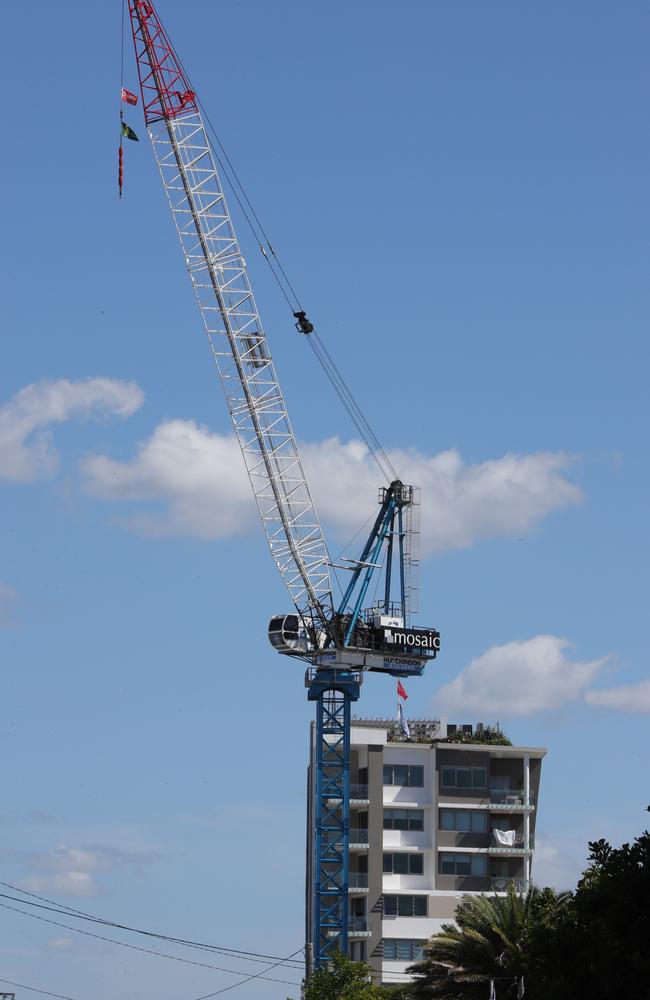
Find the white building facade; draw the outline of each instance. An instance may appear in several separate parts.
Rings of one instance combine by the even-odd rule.
[[[503,892],[510,881],[523,890],[530,883],[541,766],[545,748],[506,746],[480,743],[482,726],[447,726],[446,721],[410,721],[411,739],[406,739],[391,720],[353,720],[351,748],[350,884],[349,951],[354,959],[368,961],[379,983],[404,982],[406,968],[421,957],[425,942],[452,918],[463,894]],[[311,780],[309,784],[307,860],[307,943],[311,943],[314,856],[311,834],[314,805]],[[313,735],[310,770],[313,774]]]

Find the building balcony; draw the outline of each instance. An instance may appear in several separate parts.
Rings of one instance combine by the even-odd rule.
[[[349,799],[351,807],[358,806],[367,806],[369,802],[368,793],[368,785],[356,784],[351,784],[349,791]],[[333,804],[342,801],[342,795],[332,795],[328,797],[327,802]]]
[[[507,811],[511,810],[534,809],[534,797],[533,793],[529,793],[527,804],[524,789],[511,789],[507,790],[490,788],[490,808]]]
[[[348,937],[370,937],[371,933],[368,918],[366,917],[362,917],[350,916],[348,919]]]
[[[348,879],[349,892],[354,893],[364,893],[368,892],[368,873],[356,872],[350,872]]]
[[[490,844],[488,848],[490,854],[496,853],[503,854],[519,854],[526,853],[534,850],[534,836],[529,836],[528,843],[526,847],[523,835],[516,833],[512,844],[506,844],[500,843],[496,840],[493,830]]]
[[[349,847],[357,849],[365,849],[369,848],[369,838],[368,829],[351,827],[349,831]]]
[[[493,892],[506,892],[509,886],[513,886],[518,893],[526,893],[529,887],[529,881],[522,879],[493,876],[490,878],[491,888]]]

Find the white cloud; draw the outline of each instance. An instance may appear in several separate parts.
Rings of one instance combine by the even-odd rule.
[[[593,690],[586,693],[585,699],[589,704],[599,707],[612,709],[634,714],[650,714],[650,678],[637,684],[617,687],[603,690]]]
[[[127,418],[143,404],[143,393],[135,383],[108,378],[90,378],[74,382],[64,379],[53,381],[42,381],[25,387],[0,407],[0,478],[25,482],[52,475],[58,464],[58,455],[52,444],[52,437],[48,426],[75,418],[89,419],[109,415]]]
[[[13,620],[13,612],[18,598],[18,594],[16,590],[6,582],[0,580],[0,627],[6,627],[12,624]]]
[[[60,896],[81,897],[96,896],[100,890],[98,885],[90,873],[70,871],[57,874],[39,876],[35,875],[26,877],[16,882],[17,886],[28,892],[55,894]]]
[[[545,516],[553,511],[578,503],[582,499],[581,491],[562,475],[573,461],[565,454],[508,455],[471,465],[465,464],[455,448],[430,457],[414,450],[393,450],[389,455],[404,482],[421,487],[422,509],[422,554],[469,547],[480,540],[492,537],[515,537],[526,533]],[[356,529],[372,510],[378,482],[378,473],[365,447],[356,442],[345,444],[335,438],[303,448],[306,469],[324,517],[348,532]]]
[[[128,519],[129,527],[149,535],[186,535],[204,538],[217,538],[247,531],[254,522],[254,507],[239,448],[234,437],[215,434],[190,421],[174,420],[159,425],[149,439],[140,445],[133,460],[125,464],[101,455],[85,459],[82,468],[87,492],[106,500],[157,503],[163,508],[141,511]],[[423,554],[468,547],[485,537],[518,536],[530,531],[546,514],[581,501],[581,491],[563,475],[573,460],[564,454],[509,455],[474,465],[466,465],[454,449],[431,457],[414,450],[391,452],[391,458],[406,482],[422,487]],[[305,468],[321,517],[342,534],[354,532],[375,510],[379,475],[364,445],[356,441],[344,443],[336,438],[302,446]]]
[[[47,943],[47,948],[58,950],[67,950],[73,947],[73,943],[72,939],[64,937],[50,939]]]
[[[559,846],[553,838],[542,834],[536,834],[535,847],[532,870],[532,880],[536,885],[541,887],[550,886],[559,891],[574,890],[580,877],[587,863],[583,846],[574,845],[564,836]]]
[[[120,463],[104,456],[91,456],[82,463],[82,471],[88,493],[106,500],[131,501],[162,501],[165,506],[164,512],[148,511],[129,518],[127,523],[136,530],[149,536],[172,535],[187,535],[204,538],[220,538],[248,531],[254,523],[253,501],[241,454],[235,438],[214,434],[190,421],[174,420],[159,425],[149,439],[140,446],[134,459],[129,463]]]
[[[78,848],[70,848],[63,844],[50,851],[42,853],[34,852],[28,854],[27,859],[31,868],[44,871],[65,872],[72,870],[83,872],[96,872],[113,870],[118,864],[138,865],[150,863],[158,858],[154,852],[140,851],[122,851],[118,848],[106,846],[97,846]]]
[[[76,847],[70,848],[63,844],[48,852],[33,852],[22,855],[23,863],[30,873],[15,884],[26,891],[40,893],[55,893],[68,896],[94,896],[101,891],[95,875],[112,871],[122,865],[139,867],[157,861],[157,853],[124,851],[109,846]]]
[[[564,652],[570,645],[566,639],[545,635],[539,635],[533,638],[492,647],[476,658],[452,681],[439,690],[436,697],[437,708],[444,712],[461,711],[499,718],[526,716],[539,711],[557,709],[580,698],[588,686],[605,664],[606,658],[588,662],[572,662]]]

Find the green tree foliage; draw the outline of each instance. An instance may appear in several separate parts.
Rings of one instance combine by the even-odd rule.
[[[383,989],[370,981],[371,969],[367,964],[353,961],[341,953],[336,951],[328,968],[322,968],[313,973],[304,988],[304,1000],[386,1000],[387,992]]]
[[[485,726],[481,732],[475,732],[471,735],[465,734],[462,730],[458,730],[452,735],[446,737],[442,742],[458,744],[502,745],[507,746],[511,746],[512,742],[501,730],[498,726]]]
[[[650,998],[650,835],[647,831],[632,843],[615,849],[604,840],[590,842],[589,864],[580,881],[566,913],[547,927],[539,927],[529,942],[530,958],[530,979],[545,984],[544,1000],[563,1000],[566,996],[592,1000]]]
[[[504,896],[465,896],[456,912],[456,924],[444,924],[442,932],[434,937],[426,948],[426,958],[409,969],[417,976],[414,992],[416,998],[467,998],[471,1000],[487,1000],[490,980],[496,981],[498,998],[516,997],[521,978],[526,976],[528,969],[528,946],[532,928],[554,917],[558,909],[566,907],[568,896],[555,894],[551,889],[541,890],[531,887],[526,894],[518,894],[512,884]]]
[[[515,1000],[523,978],[527,1000],[650,1000],[650,834],[646,831],[632,843],[614,849],[605,839],[590,843],[589,864],[573,894],[534,888],[520,896],[511,885],[504,896],[464,896],[456,912],[455,923],[443,925],[442,932],[431,939],[425,950],[425,959],[408,969],[416,977],[413,983],[388,989],[370,982],[370,967],[336,953],[329,969],[316,972],[304,988],[304,1000],[459,1000],[488,1000],[490,980],[494,980],[498,1000]]]
[[[504,897],[464,897],[456,913],[456,924],[449,924],[427,945],[425,960],[410,968],[416,976],[413,995],[419,1000],[426,998],[488,1000],[490,979],[495,981],[497,1000],[515,998],[523,976],[526,1000],[650,1000],[650,834],[646,831],[632,843],[614,849],[605,839],[590,843],[589,864],[573,894],[533,888],[520,898],[512,887]]]

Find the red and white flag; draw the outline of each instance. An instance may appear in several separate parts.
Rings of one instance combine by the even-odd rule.
[[[408,696],[403,686],[399,680],[397,682],[397,695],[405,700],[409,697]]]
[[[134,94],[125,88],[121,88],[121,99],[123,102],[133,106],[137,105],[138,99],[137,95]]]

